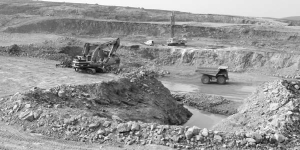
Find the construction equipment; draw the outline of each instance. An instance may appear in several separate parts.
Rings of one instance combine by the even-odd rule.
[[[147,40],[149,41],[144,42],[145,45],[150,46],[154,46],[154,41],[152,40]]]
[[[186,46],[184,45],[188,42],[187,41],[185,38],[181,39],[174,37],[175,35],[175,12],[172,12],[172,14],[170,18],[170,22],[171,34],[171,38],[167,41],[167,45],[170,46]]]
[[[228,80],[229,80],[228,73],[227,69],[229,68],[226,66],[221,66],[217,68],[208,68],[200,67],[202,68],[197,68],[196,72],[200,73],[201,75],[202,73],[201,81],[203,84],[207,84],[211,82],[213,80],[217,80],[217,83],[220,84],[225,84],[227,79]]]
[[[72,66],[75,70],[77,72],[85,72],[91,74],[95,74],[96,72],[100,72],[100,73],[109,71],[110,70],[118,68],[118,67],[120,63],[120,59],[115,53],[118,48],[119,48],[120,44],[120,39],[118,38],[115,40],[111,41],[101,44],[97,44],[85,43],[83,52],[83,56],[77,56],[73,59]],[[110,47],[111,45],[112,47],[109,51],[105,51],[104,48]],[[90,53],[90,49],[94,47],[96,47],[92,54]]]

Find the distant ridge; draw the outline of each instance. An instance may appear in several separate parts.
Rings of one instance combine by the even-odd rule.
[[[280,19],[291,20],[300,21],[300,16],[293,16],[289,17],[282,18]]]

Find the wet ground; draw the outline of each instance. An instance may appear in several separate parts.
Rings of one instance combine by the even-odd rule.
[[[257,86],[264,82],[269,81],[275,80],[278,78],[265,76],[245,73],[241,74],[235,73],[231,73],[231,78],[226,85],[220,85],[215,83],[207,84],[202,84],[199,76],[194,76],[182,78],[174,77],[169,77],[160,79],[165,86],[173,93],[185,93],[196,92],[215,95],[222,96],[229,100],[241,102],[246,98],[253,92],[254,92]],[[188,106],[185,106],[189,111],[193,113],[193,115],[188,122],[183,125],[190,126],[197,126],[201,128],[208,128],[208,129],[212,128],[215,124],[219,123],[223,119],[228,117],[226,116],[213,114],[202,111]]]

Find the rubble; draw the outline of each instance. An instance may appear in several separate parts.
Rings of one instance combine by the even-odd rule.
[[[300,117],[299,109],[300,105],[299,99],[300,95],[300,91],[296,88],[300,85],[300,81],[275,80],[277,81],[266,83],[262,85],[248,98],[247,98],[245,103],[239,108],[238,113],[231,116],[230,117],[214,127],[214,129],[230,132],[230,131],[245,132],[253,132],[245,136],[252,139],[247,139],[258,143],[263,142],[266,138],[272,143],[282,143],[295,140],[298,141],[300,134],[298,130]]]

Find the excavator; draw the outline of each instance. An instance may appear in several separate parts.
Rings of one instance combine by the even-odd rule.
[[[113,68],[115,69],[119,67],[120,62],[120,58],[115,54],[120,45],[120,40],[118,37],[117,39],[104,43],[100,44],[96,44],[86,43],[84,44],[83,55],[84,56],[77,56],[73,59],[72,64],[72,68],[74,68],[76,72],[83,72],[91,74],[94,74],[98,72],[102,73],[107,71]],[[89,52],[92,48],[96,48],[93,52]],[[105,48],[110,48],[108,47],[112,46],[110,50],[105,50]]]

